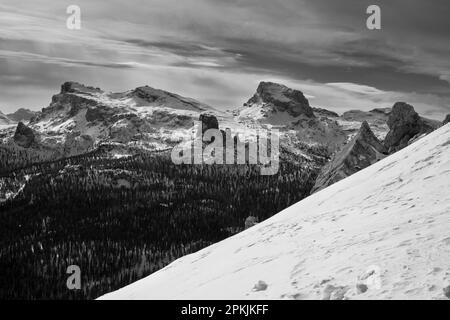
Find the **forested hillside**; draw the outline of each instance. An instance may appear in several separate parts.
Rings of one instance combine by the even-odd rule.
[[[144,153],[118,159],[108,156],[109,146],[103,146],[92,152],[59,160],[29,164],[33,159],[18,161],[20,154],[13,156],[20,165],[11,166],[11,157],[4,153],[0,165],[0,186],[3,193],[9,193],[9,199],[0,204],[0,273],[0,297],[11,299],[91,299],[124,286],[162,268],[173,260],[221,240],[242,230],[247,216],[256,216],[260,221],[280,211],[308,195],[320,169],[318,159],[324,161],[326,152],[320,148],[307,151],[316,158],[312,161],[282,150],[279,174],[272,176],[260,175],[258,167],[249,165],[174,165],[167,153]],[[66,268],[73,264],[80,266],[82,275],[82,290],[71,291],[66,288]]]

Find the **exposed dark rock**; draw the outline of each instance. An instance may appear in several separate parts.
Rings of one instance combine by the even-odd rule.
[[[339,115],[337,113],[326,109],[313,107],[313,111],[316,116],[333,117],[339,117]]]
[[[364,121],[357,135],[339,152],[335,156],[330,163],[325,166],[320,173],[312,190],[312,192],[318,191],[355,173],[360,170],[365,168],[385,157],[387,153],[387,149],[383,145],[372,132],[367,122]]]
[[[257,217],[253,216],[248,216],[245,220],[244,224],[244,228],[247,229],[255,225],[259,222]]]
[[[160,98],[161,94],[160,90],[154,89],[150,87],[146,86],[142,87],[138,87],[133,91],[135,95],[136,96],[140,98],[145,100],[150,103],[154,102]]]
[[[207,113],[202,113],[201,115],[200,113],[199,121],[201,121],[202,125],[202,134],[208,130],[211,129],[219,129],[219,124],[217,118],[213,114]]]
[[[64,92],[53,96],[50,105],[47,107],[42,109],[41,113],[31,119],[29,123],[34,123],[39,121],[44,118],[49,117],[53,118],[58,116],[62,113],[66,113],[67,117],[72,117],[79,113],[83,109],[88,108],[93,106],[97,106],[98,102],[94,99],[71,93]],[[69,87],[67,90],[71,90]]]
[[[343,300],[345,299],[345,295],[350,288],[347,286],[335,286],[331,284],[328,284],[323,291],[322,301],[323,300]]]
[[[357,293],[360,294],[364,293],[368,290],[368,286],[366,284],[362,283],[357,283],[356,285]]]
[[[450,285],[446,287],[443,289],[443,291],[445,296],[450,299]]]
[[[193,99],[185,97],[169,92],[163,90],[157,89],[147,86],[143,86],[135,89],[128,93],[127,96],[138,100],[137,101],[138,105],[147,105],[151,104],[164,105],[171,108],[175,109],[179,109],[201,111],[205,110],[210,109],[210,107]]]
[[[114,117],[120,110],[119,108],[115,108],[101,105],[94,105],[96,106],[89,107],[86,112],[85,117],[87,121],[92,122],[104,122],[110,120],[120,120],[118,119],[114,119]]]
[[[260,280],[255,284],[255,285],[253,289],[253,291],[264,291],[266,290],[268,286],[264,281]]]
[[[20,146],[25,148],[29,148],[33,143],[35,140],[35,135],[32,129],[28,127],[21,122],[20,121],[17,127],[13,138],[16,144]]]
[[[412,106],[403,102],[397,102],[393,107],[388,119],[388,125],[390,130],[385,138],[384,143],[390,153],[397,151],[407,146],[409,141],[416,136],[430,132],[434,130],[431,124],[423,119],[417,114]]]
[[[273,112],[284,111],[295,117],[302,115],[313,118],[315,117],[313,110],[310,106],[308,101],[301,91],[291,89],[283,85],[270,82],[261,82],[258,87],[257,91],[253,97],[249,99],[245,105],[249,105],[261,103],[273,105]]]
[[[444,120],[442,124],[445,125],[450,122],[450,114],[448,114]]]
[[[70,93],[85,93],[89,94],[94,93],[99,93],[104,92],[99,88],[92,87],[90,86],[86,86],[82,84],[75,82],[65,82],[61,87],[61,94]]]

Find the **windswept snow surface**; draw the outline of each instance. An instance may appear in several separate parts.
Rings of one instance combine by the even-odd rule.
[[[404,149],[349,177],[301,201],[269,219],[243,232],[200,251],[177,260],[163,269],[126,287],[101,297],[107,299],[329,299],[446,299],[443,289],[450,284],[450,123]],[[266,283],[267,287],[256,284]]]

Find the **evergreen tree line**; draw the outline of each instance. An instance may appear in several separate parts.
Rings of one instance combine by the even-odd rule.
[[[11,169],[3,165],[9,161],[7,154],[0,153],[0,187],[3,193],[11,192],[16,195],[0,204],[0,299],[92,299],[142,278],[160,269],[181,256],[194,252],[243,230],[245,219],[249,216],[257,217],[260,222],[309,195],[320,168],[317,163],[287,153],[283,155],[278,174],[271,176],[261,175],[256,165],[173,165],[169,153],[139,154],[131,157],[116,159],[110,157],[106,147],[83,155],[57,160],[29,164],[28,160]],[[73,263],[81,268],[82,290],[68,290],[66,268]]]

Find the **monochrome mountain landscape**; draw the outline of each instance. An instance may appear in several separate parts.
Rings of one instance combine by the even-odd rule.
[[[448,192],[450,177],[450,126],[446,125],[417,142],[363,170],[293,205],[263,222],[230,238],[177,260],[161,270],[131,285],[101,297],[101,299],[319,299],[329,300],[358,299],[447,299],[450,295],[450,238],[447,231],[449,227],[450,196]]]
[[[340,115],[334,111],[312,106],[302,92],[274,82],[260,82],[253,95],[239,107],[225,112],[190,98],[147,86],[115,93],[75,82],[65,82],[48,106],[37,112],[22,109],[12,114],[0,114],[0,222],[2,234],[0,296],[8,298],[44,298],[93,299],[140,280],[135,284],[103,297],[108,298],[282,298],[359,297],[352,282],[359,272],[371,264],[378,265],[388,284],[379,291],[369,291],[363,298],[397,298],[411,293],[411,297],[441,297],[449,272],[442,259],[422,261],[425,248],[446,249],[445,228],[449,226],[444,214],[448,210],[446,152],[448,148],[448,127],[437,121],[422,117],[406,102],[393,103],[393,108],[374,108],[370,111],[350,110]],[[260,130],[279,129],[280,147],[280,170],[273,176],[261,176],[259,164],[209,165],[175,165],[170,158],[172,148],[191,139],[197,121],[205,128],[230,129],[235,143],[254,144]],[[85,273],[81,291],[65,290],[65,267],[78,264]],[[394,279],[400,253],[406,257],[401,268],[420,273],[414,280]],[[265,289],[251,289],[260,279]],[[261,222],[246,232],[250,221]],[[427,281],[420,291],[417,281]],[[171,264],[175,259],[192,254]]]

